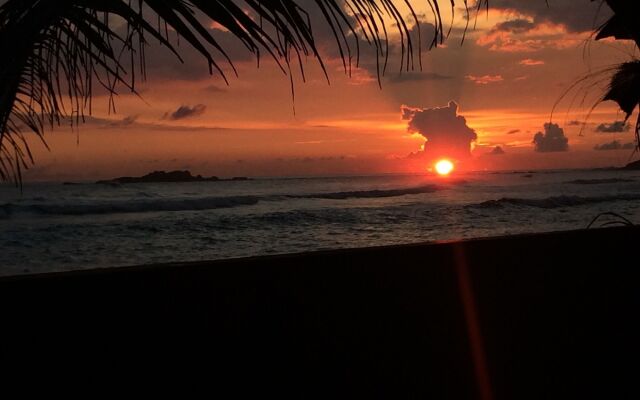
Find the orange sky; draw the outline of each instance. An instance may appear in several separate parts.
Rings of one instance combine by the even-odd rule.
[[[461,47],[459,30],[455,29],[444,47],[423,54],[423,70],[398,75],[396,63],[384,77],[381,90],[367,61],[348,78],[333,55],[330,40],[324,45],[330,78],[329,86],[313,58],[306,61],[307,83],[295,74],[295,102],[290,93],[289,78],[265,59],[258,70],[254,62],[239,53],[235,63],[240,77],[229,74],[231,84],[227,87],[219,76],[208,76],[206,65],[183,44],[181,50],[189,63],[182,67],[167,51],[157,50],[150,56],[147,82],[140,88],[142,98],[122,92],[116,99],[117,113],[108,114],[105,97],[95,97],[92,118],[73,131],[61,126],[46,135],[51,152],[35,141],[31,144],[36,163],[25,175],[26,180],[96,179],[124,175],[137,175],[160,169],[188,169],[197,174],[225,176],[280,176],[419,172],[429,167],[428,162],[407,156],[421,150],[426,138],[408,131],[408,121],[401,118],[401,106],[423,109],[446,107],[450,100],[459,104],[458,114],[466,118],[467,125],[478,134],[470,157],[460,164],[466,169],[513,169],[621,166],[628,161],[632,150],[594,150],[615,141],[622,147],[634,139],[631,130],[619,132],[598,132],[615,129],[608,125],[623,118],[613,104],[603,104],[594,111],[584,126],[585,117],[603,87],[593,87],[582,105],[582,92],[574,92],[558,105],[552,120],[564,129],[569,151],[535,152],[533,137],[551,117],[552,108],[572,82],[590,71],[629,59],[630,45],[610,42],[596,43],[588,41],[590,31],[562,18],[568,3],[572,3],[593,22],[595,8],[560,0],[556,15],[552,10],[538,15],[525,0],[520,0],[524,7],[500,7],[500,0],[488,16],[483,13],[475,30],[469,32]],[[505,154],[488,154],[499,145]],[[214,36],[227,34],[213,28]]]

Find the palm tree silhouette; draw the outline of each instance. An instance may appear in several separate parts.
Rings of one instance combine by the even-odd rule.
[[[635,128],[636,142],[636,149],[640,151],[640,60],[635,59],[620,65],[616,68],[606,92],[601,101],[610,100],[615,101],[626,115],[626,121],[630,118],[634,110],[638,108],[638,115]],[[640,48],[640,25],[638,21],[638,5],[633,2],[622,0],[606,0],[607,5],[614,11],[613,17],[598,29],[596,40],[611,38],[618,40],[627,40],[634,41],[637,48]]]

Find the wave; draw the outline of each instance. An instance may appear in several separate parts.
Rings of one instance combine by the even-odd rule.
[[[606,196],[583,197],[579,196],[555,196],[539,199],[515,198],[503,198],[496,200],[491,200],[475,204],[468,205],[465,207],[474,208],[503,208],[507,206],[534,207],[533,208],[551,209],[585,205],[599,203],[621,201],[635,201],[640,200],[640,193],[636,194],[622,194]]]
[[[397,197],[407,195],[421,194],[428,193],[433,193],[441,188],[432,184],[423,186],[401,189],[374,190],[360,191],[332,192],[334,193],[322,193],[303,195],[292,195],[287,197],[298,198],[327,199],[335,199],[340,200],[356,198],[374,198]]]
[[[281,201],[289,199],[326,199],[343,200],[357,198],[374,198],[395,197],[414,194],[430,193],[440,189],[434,185],[430,185],[401,189],[377,190],[321,193],[297,195],[252,196],[253,195],[239,196],[194,198],[152,199],[122,200],[109,202],[83,203],[16,204],[8,203],[0,205],[0,218],[5,219],[15,214],[25,213],[49,215],[61,215],[76,216],[96,214],[108,214],[177,211],[190,211],[207,210],[255,205],[261,201]]]
[[[18,205],[9,203],[0,206],[0,216],[7,217],[16,213],[32,213],[50,215],[78,215],[101,214],[128,213],[167,211],[192,211],[236,207],[257,204],[261,198],[257,196],[237,196],[233,197],[217,197],[186,199],[162,199],[139,201],[125,201],[103,202],[88,204],[42,204]]]
[[[602,184],[623,183],[630,183],[636,181],[632,179],[618,178],[610,178],[608,179],[580,179],[564,182],[569,184],[592,185]]]

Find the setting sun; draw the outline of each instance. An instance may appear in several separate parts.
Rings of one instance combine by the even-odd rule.
[[[454,166],[452,162],[448,160],[444,159],[439,161],[435,164],[435,168],[436,172],[440,175],[447,175],[451,173],[454,168]]]

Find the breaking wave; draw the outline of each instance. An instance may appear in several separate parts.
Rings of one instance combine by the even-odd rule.
[[[621,183],[627,183],[636,182],[632,179],[618,178],[610,178],[608,179],[579,179],[565,182],[569,184],[590,185],[606,184]]]
[[[640,200],[640,193],[622,194],[606,196],[583,197],[579,196],[556,196],[538,199],[514,198],[503,198],[496,200],[491,200],[475,204],[468,205],[467,207],[474,208],[502,208],[508,206],[530,207],[548,209],[577,206],[599,203],[621,201],[635,201]]]
[[[82,204],[39,204],[25,205],[5,204],[0,206],[6,216],[16,213],[24,212],[51,215],[78,215],[124,213],[130,213],[164,211],[178,211],[201,210],[236,207],[246,205],[252,205],[258,203],[260,197],[254,196],[237,196],[233,197],[221,197],[186,199],[168,199],[119,201]]]
[[[328,193],[323,193],[304,195],[300,195],[288,196],[295,198],[306,198],[329,199],[339,199],[337,200],[356,198],[375,198],[394,197],[417,194],[432,193],[440,189],[437,185],[426,185],[423,186],[401,189],[374,190],[362,191],[352,191]]]
[[[138,213],[149,212],[178,211],[190,211],[207,210],[255,205],[261,201],[283,201],[289,199],[325,199],[342,200],[358,198],[375,198],[396,197],[415,194],[431,193],[439,189],[436,185],[429,185],[402,189],[376,190],[320,193],[295,195],[245,196],[213,197],[194,198],[154,199],[146,198],[142,199],[122,200],[108,202],[84,203],[15,204],[11,203],[0,204],[0,218],[7,218],[14,214],[21,213],[26,213],[50,215],[73,215],[78,216],[96,214]]]

